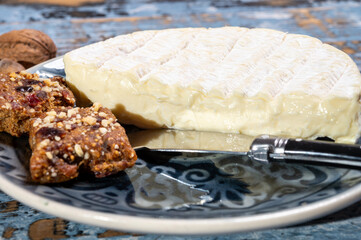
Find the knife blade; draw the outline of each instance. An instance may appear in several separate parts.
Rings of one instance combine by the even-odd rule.
[[[128,134],[129,139],[131,144],[135,150],[145,149],[149,151],[166,152],[195,153],[218,153],[247,156],[252,160],[259,161],[265,163],[277,162],[296,163],[342,167],[351,168],[361,168],[361,145],[357,144],[342,144],[329,141],[296,139],[290,138],[265,135],[254,137],[241,134],[213,132],[189,131],[174,130],[168,129],[158,129],[154,130],[144,130],[135,132]]]

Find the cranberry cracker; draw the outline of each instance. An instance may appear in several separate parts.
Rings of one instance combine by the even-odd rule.
[[[107,176],[118,172],[134,165],[137,158],[136,154],[130,145],[124,129],[117,121],[115,117],[109,109],[101,107],[99,104],[95,104],[91,107],[87,108],[81,108],[59,107],[42,114],[37,118],[33,119],[29,142],[33,152],[30,162],[30,171],[32,178],[35,182],[46,183],[53,183],[67,181],[78,176],[80,167],[90,171],[98,178]]]
[[[60,77],[55,77],[48,79],[42,79],[36,74],[32,74],[24,72],[17,73],[12,73],[4,75],[0,75],[0,131],[5,131],[14,136],[19,136],[25,133],[29,132],[31,118],[36,117],[43,112],[47,111],[52,108],[59,106],[74,106],[75,100],[73,94],[65,85],[65,80]]]

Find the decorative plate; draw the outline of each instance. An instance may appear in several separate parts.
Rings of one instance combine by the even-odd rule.
[[[89,176],[82,176],[70,182],[52,185],[38,185],[31,182],[28,177],[28,161],[31,153],[26,137],[16,138],[0,132],[0,187],[4,192],[25,204],[44,212],[70,220],[108,228],[131,232],[186,235],[195,234],[220,234],[286,226],[311,220],[341,209],[361,199],[361,171],[337,168],[300,165],[274,164],[265,165],[261,163],[253,162],[244,156],[220,155],[178,155],[138,152],[139,159],[136,166],[116,175],[100,179]],[[61,57],[29,69],[29,71],[38,73],[43,76],[65,75]]]

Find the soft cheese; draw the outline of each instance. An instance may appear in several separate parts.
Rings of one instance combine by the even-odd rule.
[[[84,96],[94,102],[99,102],[111,109],[121,122],[134,124],[140,127],[149,128],[165,127],[170,128],[226,132],[240,132],[248,135],[269,134],[307,138],[315,138],[319,136],[327,136],[339,142],[354,142],[360,135],[360,110],[361,75],[356,65],[347,54],[312,37],[265,29],[251,29],[235,27],[210,28],[198,28],[172,29],[154,31],[143,31],[120,36],[74,50],[64,56],[65,69],[67,81]]]

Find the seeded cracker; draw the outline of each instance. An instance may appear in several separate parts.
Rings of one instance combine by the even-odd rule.
[[[92,172],[98,178],[107,176],[118,172],[134,165],[137,158],[136,154],[130,145],[124,129],[117,121],[115,117],[110,110],[95,103],[92,107],[86,108],[81,108],[59,107],[42,114],[37,118],[33,119],[29,142],[33,152],[30,162],[30,171],[32,178],[35,182],[46,183],[53,183],[66,181],[77,177],[79,173],[79,168],[81,167]]]
[[[0,131],[5,131],[14,136],[19,136],[30,131],[30,119],[54,107],[61,106],[74,106],[75,100],[73,94],[65,85],[64,79],[60,77],[56,77],[48,79],[42,79],[36,74],[32,74],[24,72],[12,73],[5,75],[0,74]]]

